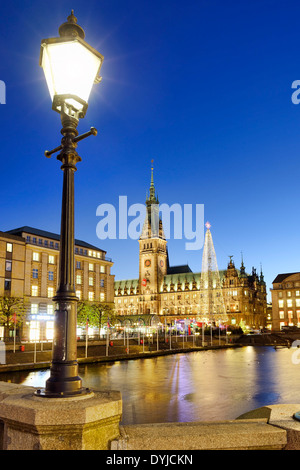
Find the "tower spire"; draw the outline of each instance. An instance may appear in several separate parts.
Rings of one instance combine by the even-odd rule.
[[[151,163],[151,175],[150,192],[150,201],[154,201],[155,199],[155,189],[153,175],[153,164],[154,160],[152,158]]]

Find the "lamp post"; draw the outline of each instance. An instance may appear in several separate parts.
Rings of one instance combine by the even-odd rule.
[[[61,117],[62,127],[61,133],[63,137],[60,146],[50,151],[45,152],[46,157],[50,157],[54,153],[60,151],[57,157],[62,163],[63,179],[60,245],[59,280],[56,295],[53,300],[56,304],[54,326],[53,353],[49,379],[47,380],[45,389],[36,391],[39,396],[52,397],[67,397],[90,393],[88,389],[82,387],[82,382],[78,374],[77,347],[77,299],[75,291],[74,225],[74,174],[76,170],[76,165],[81,159],[76,151],[77,142],[91,135],[96,135],[97,131],[93,128],[85,134],[78,136],[77,126],[80,118],[84,118],[88,105],[88,100],[93,84],[101,81],[99,74],[103,60],[103,56],[84,41],[85,33],[78,23],[73,11],[65,23],[60,26],[59,31],[60,37],[43,40],[41,44],[40,65],[43,69],[52,101],[52,109],[59,113]]]

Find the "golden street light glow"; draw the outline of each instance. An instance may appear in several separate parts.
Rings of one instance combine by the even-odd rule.
[[[86,46],[84,41],[79,39],[71,40],[65,38],[45,40],[42,44],[41,53],[41,65],[43,69],[52,101],[56,95],[74,95],[65,101],[72,105],[76,110],[80,111],[83,107],[81,100],[87,103],[94,82],[97,81],[97,76],[101,66],[103,57],[96,51],[91,48]]]

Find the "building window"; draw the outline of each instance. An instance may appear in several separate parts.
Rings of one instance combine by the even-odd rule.
[[[33,261],[39,261],[39,253],[35,252],[33,252]]]
[[[291,291],[287,291],[287,297],[291,297]]]
[[[4,284],[4,290],[7,291],[11,289],[11,280],[9,279],[5,279]]]
[[[38,241],[39,245],[42,245],[43,243],[43,241],[40,237]]]
[[[31,288],[31,292],[33,297],[36,296],[38,296],[38,286],[33,285]]]
[[[79,261],[76,262],[76,267],[77,269],[81,269],[81,262]]]
[[[48,298],[52,298],[54,294],[54,288],[52,287],[48,287]]]
[[[93,301],[94,299],[94,292],[90,292],[89,291],[88,296],[89,301]]]
[[[89,277],[89,286],[93,286],[94,285],[94,281],[93,277]]]
[[[47,321],[46,324],[46,340],[50,341],[53,340],[54,334],[54,322],[52,321]]]
[[[292,307],[293,306],[292,303],[292,299],[287,299],[287,307]]]
[[[104,293],[100,293],[100,300],[101,302],[105,301],[105,294]]]
[[[79,290],[76,291],[76,296],[77,296],[80,301],[81,299],[81,291]]]
[[[105,279],[101,279],[100,282],[100,287],[105,287],[104,280]]]
[[[278,306],[279,308],[283,308],[284,305],[284,301],[283,300],[279,300],[278,302]]]
[[[94,269],[94,264],[93,263],[89,263],[89,271],[93,271]]]
[[[295,294],[297,297],[300,296],[300,292],[298,289],[297,291],[296,289]]]
[[[48,279],[49,281],[53,281],[54,279],[54,272],[53,271],[49,271],[48,274]]]
[[[101,273],[105,273],[105,266],[101,265],[100,267],[100,271]]]
[[[38,304],[31,304],[31,314],[38,314]]]
[[[30,341],[38,341],[39,339],[40,334],[39,329],[39,321],[31,321],[30,324],[30,328],[29,337]]]
[[[6,246],[6,251],[11,253],[13,249],[13,245],[11,243],[7,243]]]
[[[34,279],[38,279],[38,269],[33,269],[32,272],[32,278]]]
[[[52,304],[48,304],[47,307],[47,314],[49,315],[53,315],[54,313],[54,305]]]
[[[76,277],[76,282],[77,284],[81,284],[82,283],[82,279],[80,274],[77,274]]]
[[[284,319],[284,311],[279,311],[279,317],[280,319]]]
[[[54,264],[55,262],[55,257],[53,255],[49,255],[48,263],[50,264]]]
[[[6,260],[5,265],[5,270],[11,272],[12,270],[12,262],[8,260]]]

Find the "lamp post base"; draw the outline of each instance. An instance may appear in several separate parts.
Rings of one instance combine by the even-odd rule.
[[[85,395],[91,393],[89,389],[82,386],[82,381],[78,374],[78,361],[73,361],[69,362],[52,362],[51,369],[51,374],[49,378],[46,382],[46,388],[37,390],[36,395],[40,396],[51,397],[68,397],[81,395]]]
[[[298,421],[300,421],[300,411],[295,413],[294,412],[293,418]]]

